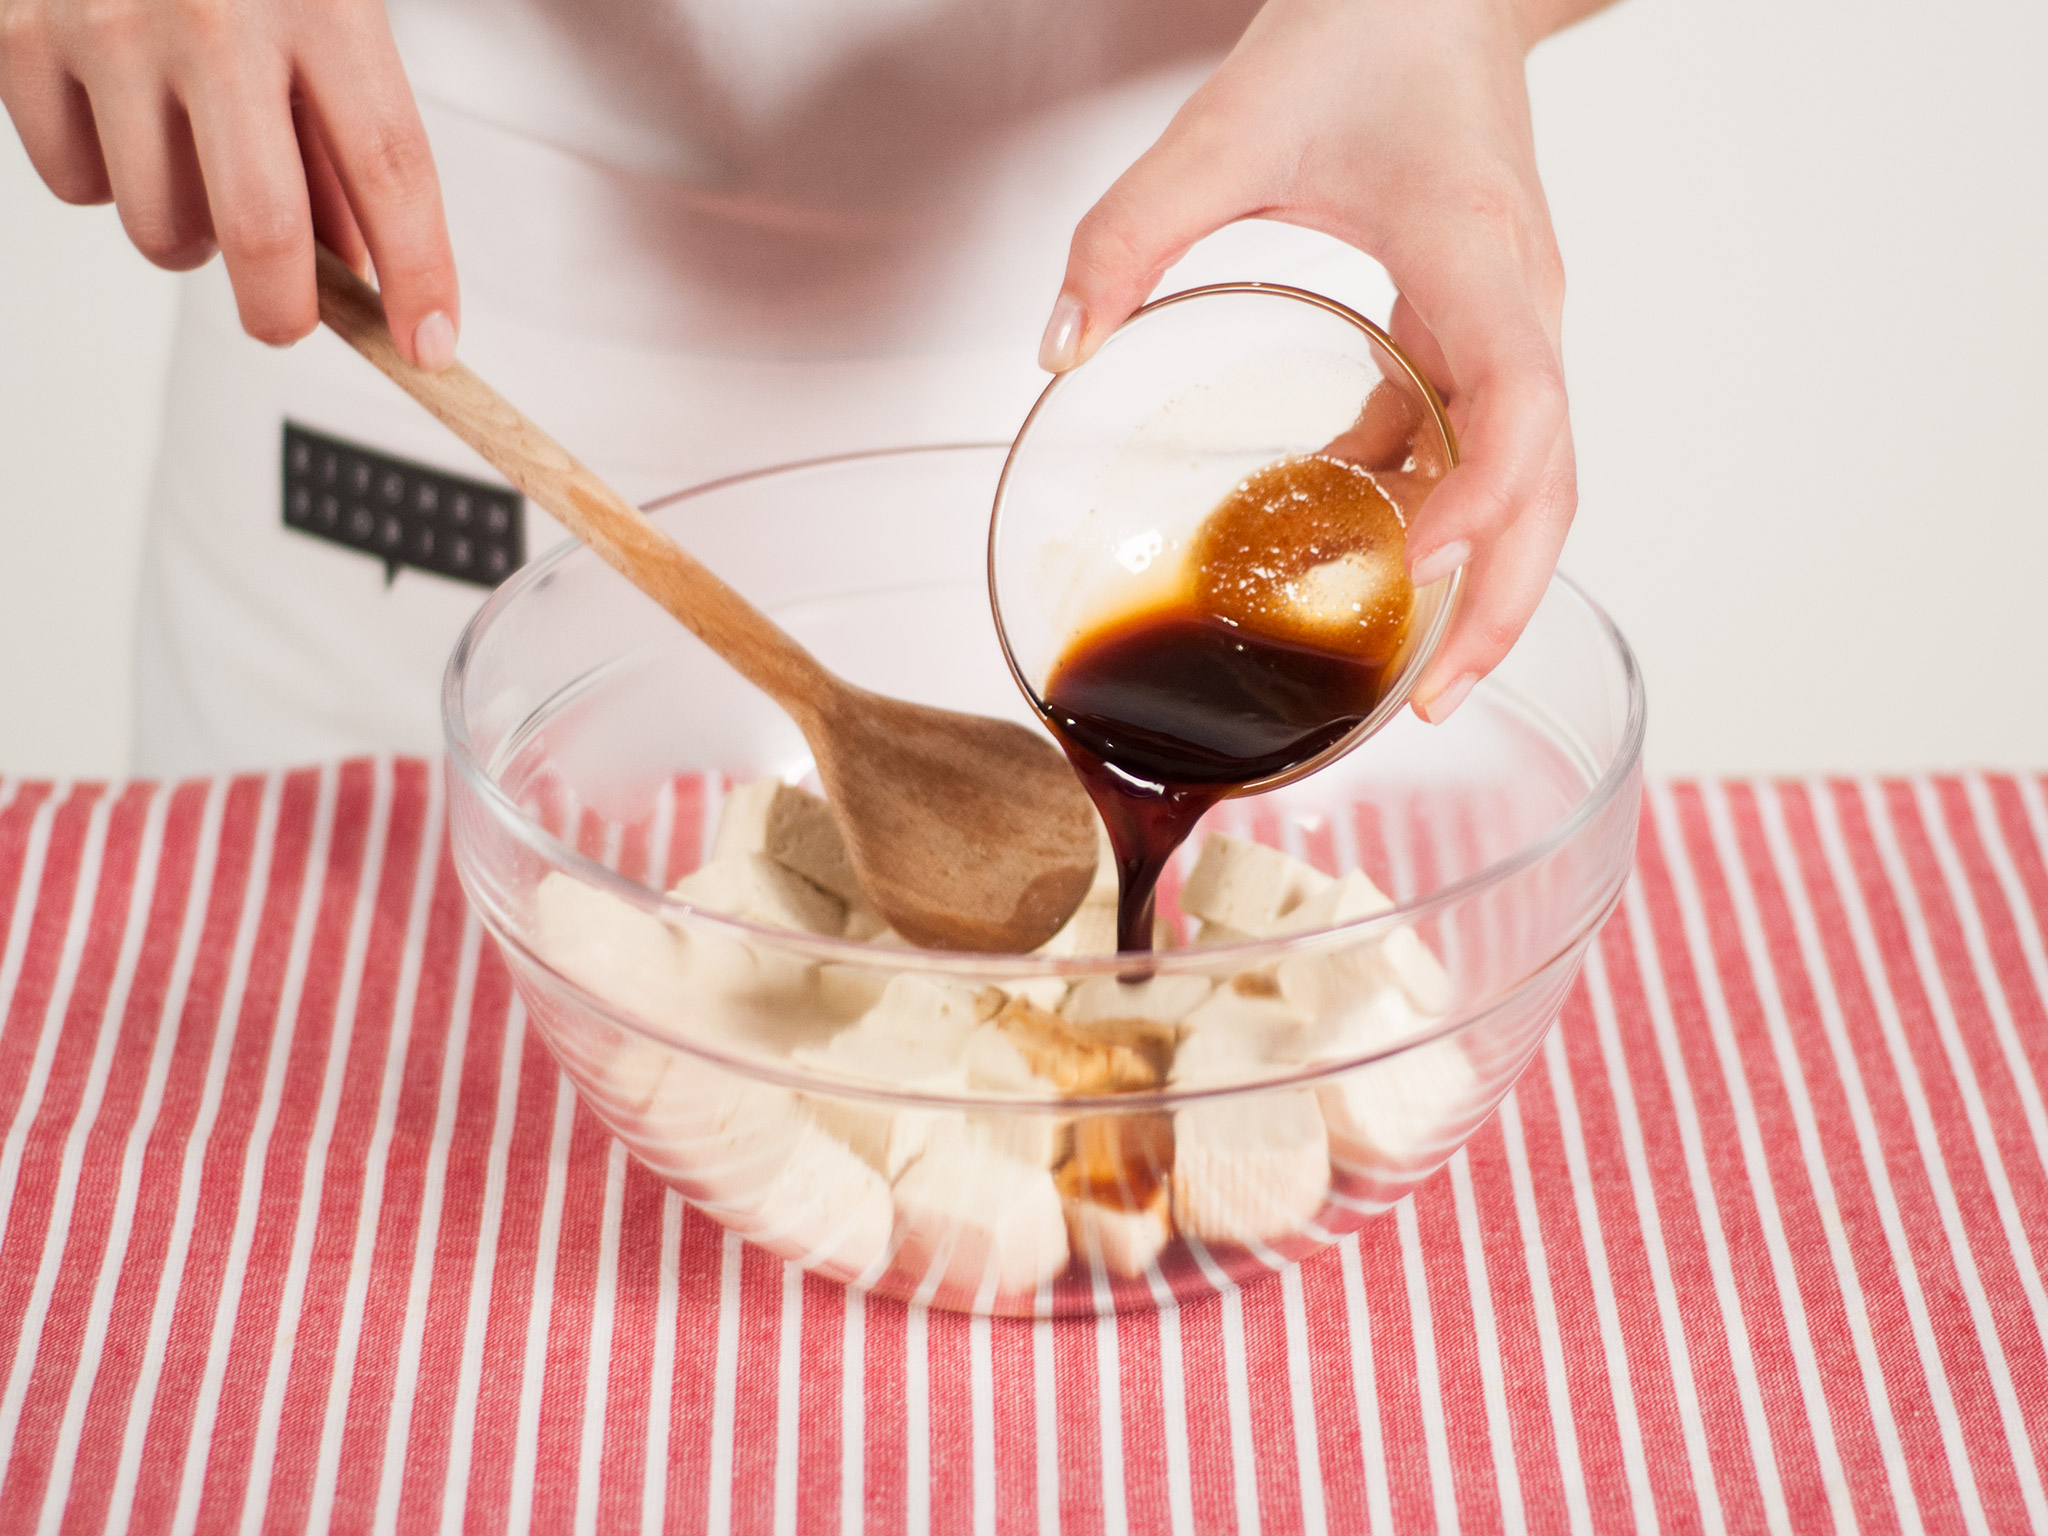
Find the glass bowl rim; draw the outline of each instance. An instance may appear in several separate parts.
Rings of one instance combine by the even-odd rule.
[[[503,581],[466,621],[443,672],[442,729],[450,765],[499,825],[543,863],[674,925],[698,925],[825,962],[881,966],[895,953],[858,940],[796,933],[697,908],[630,879],[555,836],[526,814],[480,761],[461,708],[468,663],[483,635],[504,611],[586,547],[568,537]],[[1480,869],[1377,914],[1335,927],[1238,943],[1158,951],[1148,963],[1154,974],[1205,972],[1270,964],[1285,954],[1334,941],[1363,942],[1420,921],[1543,861],[1567,844],[1608,807],[1639,767],[1646,726],[1646,700],[1639,664],[1612,617],[1567,575],[1554,571],[1549,585],[1568,595],[1591,616],[1621,665],[1628,703],[1620,741],[1609,762],[1573,807],[1545,833]],[[1127,972],[1130,962],[1115,955],[1060,957],[960,951],[906,950],[917,972],[985,981],[1055,977],[1072,981]],[[871,449],[794,461],[725,476],[652,499],[643,508],[653,512],[755,481],[872,460],[1005,451],[1002,442],[963,442]],[[1478,1014],[1492,1005],[1482,997],[1460,1012]],[[571,987],[576,985],[550,964],[547,972]]]

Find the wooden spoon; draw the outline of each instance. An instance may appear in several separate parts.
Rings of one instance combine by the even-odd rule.
[[[1096,875],[1097,845],[1094,810],[1064,757],[1050,741],[1017,723],[915,705],[856,688],[831,673],[793,638],[694,558],[461,363],[434,374],[407,364],[395,349],[377,292],[324,247],[318,253],[319,307],[324,321],[548,512],[789,713],[808,742],[861,887],[873,906],[904,938],[928,947],[996,952],[1027,952],[1051,937],[1077,908]]]

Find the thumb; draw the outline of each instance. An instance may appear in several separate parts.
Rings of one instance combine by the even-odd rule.
[[[1086,360],[1150,295],[1165,271],[1200,238],[1258,209],[1246,206],[1241,179],[1229,159],[1207,153],[1197,132],[1180,130],[1178,122],[1116,181],[1075,228],[1062,287],[1040,348],[1039,364],[1049,372],[1061,373]]]

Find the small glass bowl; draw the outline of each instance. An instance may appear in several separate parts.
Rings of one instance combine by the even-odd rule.
[[[751,779],[803,780],[811,761],[800,734],[774,705],[586,549],[569,543],[530,564],[487,599],[453,652],[443,697],[454,866],[535,1027],[591,1113],[704,1214],[777,1255],[882,1296],[983,1313],[1046,1315],[1150,1308],[1226,1290],[1335,1242],[1427,1178],[1481,1125],[1532,1057],[1632,866],[1644,714],[1641,685],[1627,647],[1600,609],[1560,577],[1514,652],[1443,727],[1396,719],[1368,750],[1271,795],[1219,805],[1190,842],[1219,830],[1276,847],[1328,873],[1364,871],[1395,904],[1358,920],[1248,943],[1195,945],[1175,901],[1184,861],[1162,881],[1162,913],[1183,944],[1152,959],[1158,993],[1217,994],[1295,968],[1329,979],[1315,1023],[1333,1026],[1321,1049],[1224,1068],[1138,1093],[1021,1091],[855,1075],[818,1054],[883,987],[934,984],[1066,1000],[1117,988],[1129,964],[1114,956],[976,955],[887,948],[728,918],[662,893],[704,859],[723,791]],[[927,703],[1029,719],[988,622],[981,522],[1005,454],[993,445],[862,454],[740,476],[656,503],[654,518],[852,682]],[[1163,1201],[1135,1223],[1070,1221],[1061,1157],[1108,1138],[1130,1149],[1127,1173]],[[1395,1008],[1365,1045],[1350,1027],[1392,995],[1357,983],[1396,945],[1423,946],[1441,966],[1440,993],[1425,1016]]]
[[[1231,283],[1189,289],[1142,307],[1086,362],[1049,382],[1012,445],[997,489],[989,535],[988,580],[998,630],[1012,674],[1039,716],[1052,719],[1043,698],[1048,675],[1072,639],[1098,622],[1169,599],[1182,586],[1189,547],[1200,524],[1248,474],[1281,458],[1326,453],[1362,464],[1389,490],[1408,525],[1459,455],[1441,400],[1422,373],[1382,329],[1339,303],[1301,289],[1269,284]],[[1259,794],[1316,773],[1378,731],[1403,708],[1445,633],[1456,606],[1462,570],[1416,591],[1407,633],[1378,704],[1352,731],[1303,764],[1242,786],[1237,795]]]

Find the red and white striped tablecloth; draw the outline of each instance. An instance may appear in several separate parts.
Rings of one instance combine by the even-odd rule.
[[[438,772],[417,761],[382,761],[179,786],[0,783],[0,1448],[0,1530],[1214,1531],[2048,1530],[2048,1116],[2048,792],[2036,777],[1657,785],[1646,800],[1638,873],[1541,1055],[1495,1120],[1406,1206],[1282,1277],[1178,1312],[1069,1323],[991,1323],[871,1301],[784,1267],[684,1209],[577,1109],[467,913],[447,858]]]

